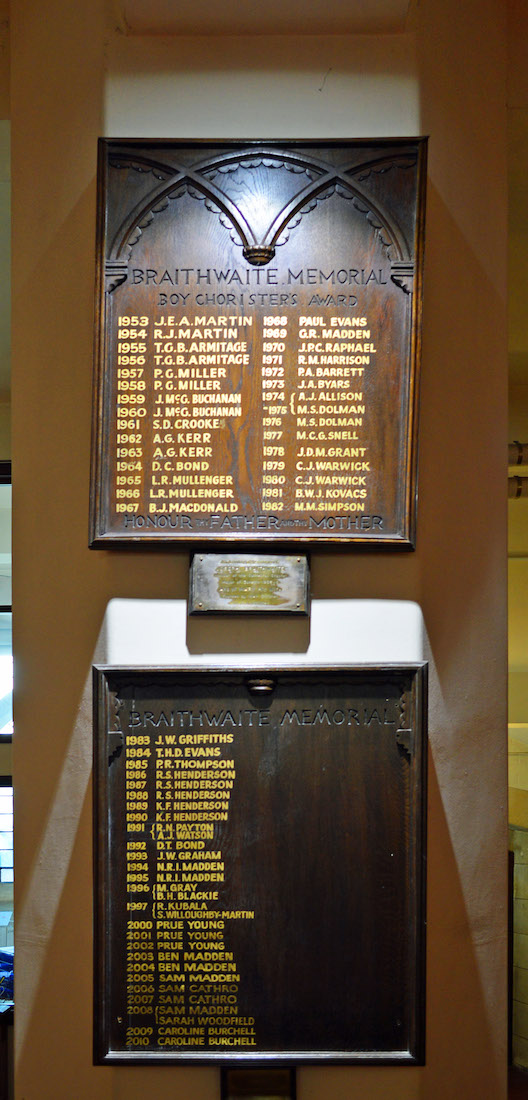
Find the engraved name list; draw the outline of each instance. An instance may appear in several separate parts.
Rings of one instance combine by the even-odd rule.
[[[98,1059],[250,1060],[266,1052],[298,1062],[332,1056],[352,1061],[363,1056],[417,1058],[420,1041],[415,1001],[422,962],[421,859],[424,763],[421,705],[423,670],[401,669],[291,672],[276,674],[266,699],[255,696],[252,673],[102,669],[96,675],[99,720],[96,740],[97,992],[96,1050]]]

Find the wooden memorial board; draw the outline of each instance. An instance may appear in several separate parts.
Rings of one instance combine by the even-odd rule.
[[[360,1062],[422,1063],[424,1052],[425,842],[426,770],[425,665],[383,667],[257,671],[96,668],[95,809],[96,924],[95,1061],[272,1064]]]
[[[410,548],[414,542],[416,483],[417,385],[420,335],[426,139],[340,141],[188,142],[101,139],[99,164],[97,330],[91,509],[91,546],[107,546],[126,542],[355,544]]]

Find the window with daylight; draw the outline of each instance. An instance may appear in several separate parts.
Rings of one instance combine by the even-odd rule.
[[[0,776],[0,949],[12,947],[13,943],[13,791],[12,780],[10,776]]]
[[[0,462],[0,740],[10,740],[13,732],[13,666],[12,643],[11,580],[11,462]]]

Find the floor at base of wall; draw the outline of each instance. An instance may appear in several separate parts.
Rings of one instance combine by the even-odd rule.
[[[528,1100],[528,1071],[520,1070],[514,1067],[510,1067],[509,1072],[508,1100]]]

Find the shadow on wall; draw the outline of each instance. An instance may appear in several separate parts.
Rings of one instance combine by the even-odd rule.
[[[528,1070],[528,830],[509,827],[510,851],[514,852],[513,913],[513,993],[512,1050],[513,1064]]]

